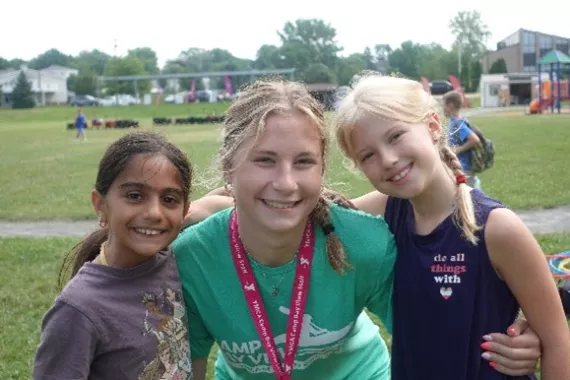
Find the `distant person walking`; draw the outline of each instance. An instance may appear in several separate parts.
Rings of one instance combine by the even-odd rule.
[[[81,109],[79,109],[77,113],[76,119],[75,122],[76,129],[77,131],[76,138],[81,141],[86,141],[85,133],[84,130],[87,126],[87,120],[85,115]]]

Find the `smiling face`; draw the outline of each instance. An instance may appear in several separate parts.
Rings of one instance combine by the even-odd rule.
[[[409,199],[416,197],[424,191],[431,181],[433,174],[441,165],[437,146],[434,142],[441,128],[438,120],[434,119],[428,123],[422,124],[410,124],[384,121],[377,118],[368,117],[361,120],[351,133],[351,155],[359,168],[378,191],[391,196]]]
[[[274,232],[285,232],[305,225],[307,219],[319,199],[322,181],[323,163],[323,150],[318,128],[309,118],[297,111],[271,113],[266,120],[265,129],[257,139],[250,136],[238,150],[232,162],[232,168],[228,177],[234,195],[240,226],[244,223],[258,229]]]
[[[98,214],[103,216],[103,220],[107,223],[109,233],[106,251],[124,266],[133,266],[151,257],[169,245],[176,237],[181,229],[182,221],[188,207],[179,172],[175,166],[163,154],[137,154],[130,159],[124,168],[114,180],[105,196],[94,190],[92,194],[92,202]]]

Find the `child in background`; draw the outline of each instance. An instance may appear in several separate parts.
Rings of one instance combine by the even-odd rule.
[[[471,149],[481,142],[479,138],[470,128],[467,121],[464,117],[460,116],[460,111],[462,107],[463,101],[462,95],[456,91],[452,91],[445,94],[443,98],[444,104],[444,114],[449,120],[448,130],[449,140],[449,144],[461,163],[462,169],[466,176],[468,185],[481,191],[480,179],[472,173],[470,164],[471,160]]]
[[[188,209],[192,173],[191,166],[185,154],[158,134],[147,132],[136,132],[123,136],[109,147],[101,160],[91,200],[99,218],[101,228],[80,242],[68,255],[60,274],[61,285],[68,267],[72,267],[70,279],[43,319],[40,343],[36,353],[33,374],[34,380],[64,379],[186,380],[192,378],[189,346],[187,338],[187,319],[181,293],[181,286],[174,257],[169,246],[181,230],[182,220]]]

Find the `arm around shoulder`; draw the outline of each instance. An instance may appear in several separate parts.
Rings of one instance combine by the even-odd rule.
[[[33,375],[33,380],[57,379],[61,380],[74,379],[88,379],[91,365],[99,339],[99,334],[95,326],[87,316],[74,307],[60,300],[56,300],[53,306],[46,314],[42,322],[40,343],[37,349],[34,362]]]
[[[387,202],[388,196],[384,194],[377,191],[373,191],[357,198],[351,200],[356,208],[362,211],[373,215],[377,215],[384,216]]]
[[[542,380],[570,379],[570,363],[568,359],[570,355],[570,342],[567,323],[557,289],[540,246],[530,231],[514,213],[507,209],[495,209],[490,213],[485,229],[485,238],[490,258],[498,273],[504,280],[518,301],[531,326],[540,338],[542,349]]]
[[[184,220],[184,227],[196,224],[219,211],[232,207],[235,204],[232,197],[220,195],[207,195],[192,202],[191,202],[189,210]]]

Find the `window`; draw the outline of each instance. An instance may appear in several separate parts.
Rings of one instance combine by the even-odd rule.
[[[524,53],[523,56],[523,66],[536,66],[537,62],[536,55],[535,53]]]
[[[524,33],[523,31],[523,44],[526,45],[535,45],[536,43],[535,36],[536,38],[535,33],[525,31]]]
[[[549,36],[547,36],[542,35],[539,39],[540,49],[543,50],[543,49],[548,50],[552,50],[553,44],[553,38]]]
[[[566,41],[562,40],[562,42],[559,42],[557,41],[556,49],[566,54],[570,53],[569,52],[569,43]]]
[[[489,88],[489,95],[493,96],[497,96],[499,92],[499,85],[490,85]]]
[[[536,37],[535,33],[525,31],[523,34],[523,53],[536,53]]]

